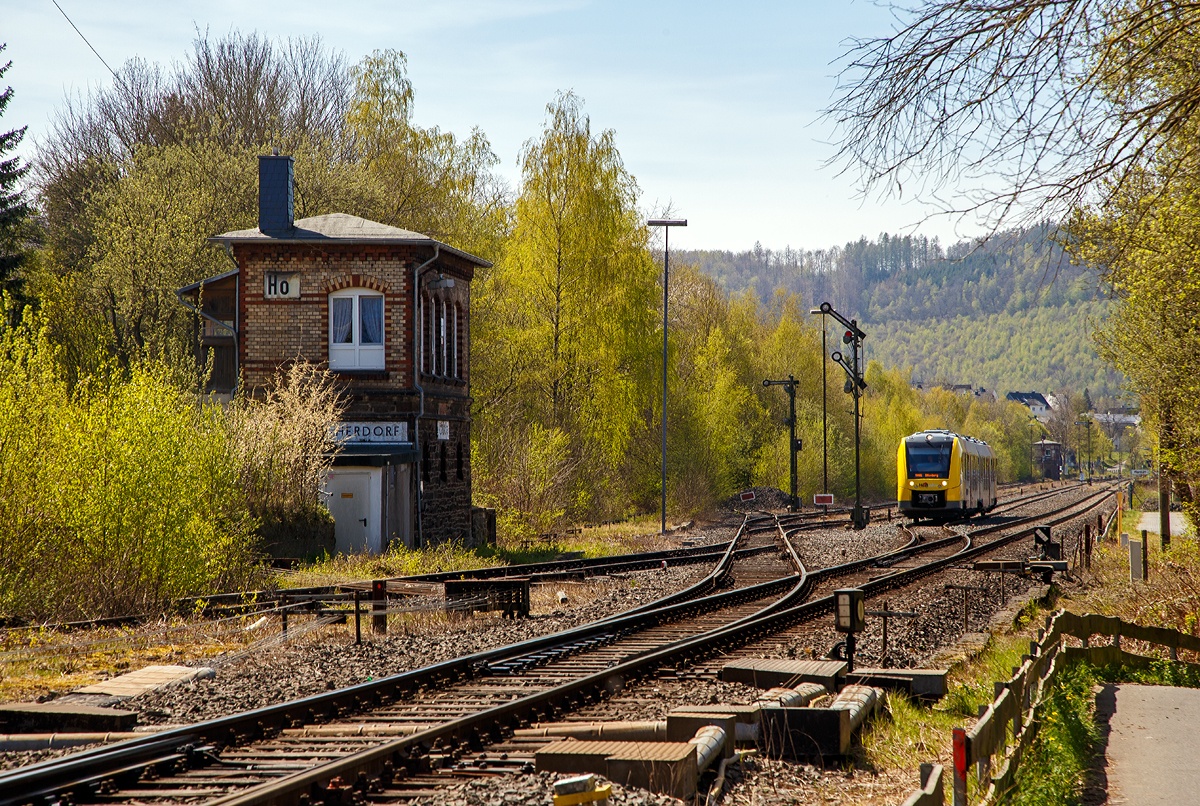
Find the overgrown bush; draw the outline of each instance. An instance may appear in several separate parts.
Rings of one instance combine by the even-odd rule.
[[[490,452],[481,449],[480,440],[473,440],[474,498],[477,503],[497,508],[497,532],[507,541],[517,541],[550,531],[561,524],[568,513],[577,515],[587,508],[572,500],[571,479],[580,461],[571,457],[569,442],[563,431],[532,424],[522,431],[493,436]]]
[[[126,374],[109,366],[69,387],[44,334],[29,317],[21,327],[0,333],[0,615],[25,619],[104,617],[160,609],[172,598],[239,584],[253,567],[250,554],[255,523],[243,505],[236,452],[229,439],[221,409],[178,390],[164,365],[138,363]]]
[[[267,551],[274,546],[301,546],[306,543],[304,532],[326,531],[331,539],[333,523],[321,492],[330,463],[330,424],[339,421],[345,404],[330,374],[307,362],[296,362],[278,373],[262,399],[240,394],[227,413],[228,437],[235,454],[236,479],[247,511],[259,522],[260,546]]]

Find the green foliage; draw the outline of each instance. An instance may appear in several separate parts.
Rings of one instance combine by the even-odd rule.
[[[1176,98],[1196,85],[1200,72],[1193,57],[1197,42],[1195,8],[1164,16],[1157,2],[1115,8],[1102,32],[1110,41],[1092,57],[1101,67],[1112,54],[1133,58],[1135,67],[1099,71],[1093,77],[1114,109],[1124,111],[1143,102],[1155,110],[1146,151],[1140,150],[1125,172],[1098,187],[1101,203],[1077,209],[1068,229],[1068,245],[1074,259],[1097,270],[1117,302],[1107,320],[1097,323],[1096,338],[1101,354],[1129,377],[1131,390],[1141,398],[1148,425],[1157,437],[1163,470],[1181,482],[1176,488],[1193,522],[1200,520],[1200,376],[1200,271],[1197,267],[1197,237],[1200,232],[1200,157],[1195,148],[1198,130],[1195,116],[1188,114],[1163,126],[1161,100]]]
[[[937,239],[881,234],[877,240],[861,239],[833,249],[731,252],[682,252],[735,296],[751,287],[764,296],[781,288],[814,305],[827,299],[846,315],[856,316],[871,334],[866,344],[868,357],[887,366],[912,367],[915,377],[927,383],[946,380],[1008,391],[1016,389],[1052,390],[1089,387],[1096,393],[1116,397],[1123,381],[1121,374],[1105,364],[1089,342],[1094,323],[1106,316],[1107,302],[1097,298],[1086,270],[1068,263],[1056,241],[1058,229],[1047,225],[999,233],[984,242],[964,241],[943,250]]]
[[[1111,683],[1127,682],[1141,684],[1193,688],[1200,688],[1200,668],[1196,664],[1180,663],[1164,659],[1155,659],[1146,667],[1124,666],[1113,666],[1097,667],[1092,671],[1098,680]]]
[[[228,259],[205,239],[221,232],[255,226],[257,207],[256,157],[278,146],[295,158],[295,206],[297,219],[340,211],[425,233],[487,257],[498,256],[508,225],[504,189],[489,173],[497,158],[479,130],[463,141],[436,128],[422,129],[411,124],[412,89],[405,75],[405,56],[397,51],[376,52],[351,69],[314,39],[279,42],[233,32],[215,43],[198,37],[190,56],[167,77],[158,66],[132,60],[121,72],[117,88],[97,91],[82,101],[69,101],[36,159],[39,202],[48,222],[46,258],[30,279],[42,303],[57,310],[77,309],[81,322],[51,321],[50,338],[62,346],[72,376],[86,375],[111,356],[127,367],[142,358],[165,361],[181,372],[190,361],[193,321],[174,296],[175,289],[229,269]]]
[[[19,185],[30,169],[16,157],[3,159],[4,155],[16,148],[22,140],[27,126],[0,133],[0,292],[22,300],[24,280],[20,270],[30,261],[30,253],[23,242],[33,235],[28,221],[31,209]],[[0,94],[0,118],[14,94],[11,87],[6,87]],[[0,79],[11,66],[10,61],[0,66]],[[0,44],[0,54],[5,48],[6,44]]]
[[[927,383],[944,380],[974,384],[1002,394],[1015,390],[1056,391],[1063,388],[1088,385],[1109,395],[1118,395],[1124,378],[1108,366],[1091,341],[1092,325],[1107,315],[1108,303],[1101,301],[1083,301],[1056,307],[1039,307],[1024,311],[976,315],[968,314],[939,319],[901,319],[882,322],[868,331],[877,336],[869,346],[871,356],[887,365],[913,367],[914,376]]]
[[[579,462],[572,457],[568,435],[562,430],[533,423],[521,431],[507,434],[505,439],[493,443],[491,453],[482,449],[485,440],[473,440],[472,466],[476,472],[475,500],[497,509],[497,531],[510,540],[522,540],[549,532],[559,525],[568,511],[587,512],[587,501],[573,500],[571,494],[578,484],[573,478]]]
[[[473,368],[477,397],[474,457],[481,468],[532,468],[541,453],[553,456],[551,475],[560,489],[552,506],[540,513],[522,508],[541,496],[539,480],[522,500],[518,519],[537,529],[569,512],[577,517],[595,500],[619,501],[623,461],[634,438],[646,428],[645,413],[653,405],[655,336],[652,314],[656,273],[647,248],[647,233],[636,205],[638,188],[621,163],[612,130],[594,134],[577,98],[565,93],[550,105],[542,137],[526,142],[522,159],[522,189],[514,208],[514,226],[501,263],[483,286],[484,305],[478,322],[472,317],[473,337],[482,347],[481,361]],[[499,498],[509,476],[491,477],[485,472],[479,482],[481,497]]]
[[[1040,711],[1041,727],[1037,738],[1023,758],[1017,772],[1015,791],[1009,802],[1021,806],[1080,803],[1084,775],[1099,737],[1099,730],[1092,717],[1092,687],[1095,682],[1092,670],[1084,664],[1074,664],[1063,669],[1056,678]]]
[[[341,183],[349,172],[361,183],[360,216],[425,234],[492,260],[499,254],[508,226],[505,191],[489,172],[498,161],[484,133],[476,127],[463,141],[435,127],[424,129],[411,123],[413,89],[407,75],[407,61],[404,53],[390,49],[371,53],[351,69],[354,86],[346,119],[346,133],[353,145],[352,156],[330,180]]]
[[[804,498],[822,489],[821,410],[828,408],[830,490],[843,499],[854,493],[854,422],[840,369],[823,358],[818,320],[807,313],[812,300],[830,298],[868,323],[868,384],[862,423],[862,484],[867,498],[893,499],[897,441],[922,427],[947,427],[986,438],[1000,452],[1002,478],[1027,476],[1026,430],[1014,409],[910,388],[911,371],[882,368],[897,365],[974,380],[979,362],[1019,379],[1071,364],[1076,344],[1057,336],[1066,310],[1083,317],[1086,295],[1078,284],[1041,289],[1057,253],[1044,228],[1015,234],[1010,244],[940,246],[935,240],[886,236],[819,253],[755,251],[746,258],[765,293],[760,301],[753,282],[734,295],[675,254],[671,278],[666,411],[662,411],[660,277],[636,182],[623,165],[613,131],[594,128],[575,95],[563,92],[548,106],[544,129],[521,150],[521,186],[513,197],[491,173],[497,159],[482,131],[463,137],[413,124],[414,93],[403,52],[378,50],[350,67],[315,40],[280,43],[235,32],[214,43],[202,37],[173,76],[140,61],[125,65],[120,86],[69,104],[37,156],[39,201],[48,222],[48,242],[29,274],[51,350],[45,359],[68,396],[112,373],[114,359],[127,379],[146,362],[168,366],[177,385],[200,385],[190,352],[195,322],[174,298],[174,289],[226,270],[228,261],[205,241],[212,234],[255,225],[256,156],[276,144],[295,157],[296,217],[345,212],[424,233],[495,261],[474,275],[471,316],[472,470],[476,501],[497,507],[501,534],[513,539],[554,531],[564,520],[595,520],[655,509],[660,490],[660,427],[666,419],[668,498],[676,514],[696,513],[749,484],[790,485],[786,394],[761,382],[796,377],[797,434],[807,446],[798,458],[799,492]],[[238,501],[271,530],[291,513],[306,523],[323,515],[318,496],[324,421],[336,417],[336,403],[315,378],[284,381],[265,407],[242,399],[224,418],[228,441],[238,445]],[[1044,331],[1066,351],[1035,360],[1017,346],[999,347],[1012,333]],[[944,314],[967,309],[991,319],[980,337]],[[823,407],[822,368],[831,376]],[[288,76],[306,76],[302,91]],[[292,387],[310,391],[285,399]]]
[[[111,370],[90,376],[70,388],[61,375],[52,345],[29,317],[23,325],[0,334],[0,611],[9,617],[69,619],[141,613],[163,607],[173,597],[204,593],[245,579],[255,524],[240,505],[235,456],[226,438],[220,409],[197,401],[178,391],[165,367],[147,362],[135,365],[127,377]]]

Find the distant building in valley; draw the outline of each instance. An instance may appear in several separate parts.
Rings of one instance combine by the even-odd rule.
[[[1009,392],[1006,396],[1007,400],[1017,402],[1027,407],[1030,411],[1040,422],[1044,422],[1049,418],[1051,411],[1051,406],[1043,395],[1037,392]]]

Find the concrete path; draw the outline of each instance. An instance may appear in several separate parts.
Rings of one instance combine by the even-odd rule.
[[[1137,526],[1138,530],[1146,530],[1155,534],[1159,534],[1159,513],[1155,512],[1151,512],[1142,514]],[[1170,512],[1170,530],[1172,536],[1184,536],[1186,529],[1186,524],[1182,512]]]
[[[1102,718],[1106,711],[1110,713],[1106,771],[1109,806],[1144,806],[1148,804],[1200,804],[1200,689],[1123,684],[1118,686],[1106,686],[1097,697],[1097,713]]]

